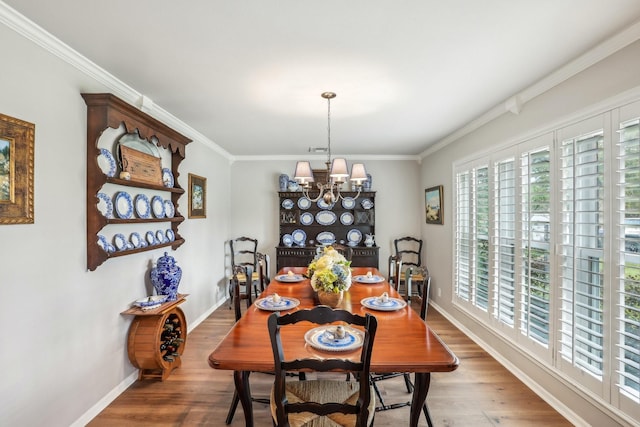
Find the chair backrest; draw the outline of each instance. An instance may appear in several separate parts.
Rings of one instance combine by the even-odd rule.
[[[399,288],[400,278],[402,270],[402,266],[403,264],[401,256],[395,255],[390,255],[388,263],[388,281],[398,292]]]
[[[395,256],[401,256],[404,266],[411,266],[420,267],[422,262],[422,251],[423,241],[410,236],[406,236],[394,240]]]
[[[244,282],[239,281],[238,275],[244,275],[244,277],[251,277],[254,269],[250,266],[235,265],[232,270],[231,284],[233,296],[233,301],[235,313],[235,320],[237,321],[242,317],[241,301],[245,300],[248,309],[252,302],[252,295],[249,287],[246,287]],[[240,289],[243,287],[247,288],[245,292]]]
[[[270,282],[270,259],[269,255],[258,252],[257,257],[258,271],[257,269],[259,280],[258,278],[259,290],[260,292],[264,292],[264,291]]]
[[[231,263],[232,268],[237,265],[244,266],[252,266],[253,271],[257,271],[257,249],[258,243],[257,239],[242,236],[234,239],[229,240]]]
[[[300,310],[282,316],[277,312],[270,315],[268,319],[268,327],[270,335],[275,366],[275,376],[273,394],[276,409],[277,425],[282,426],[288,425],[288,413],[296,413],[307,412],[319,415],[326,415],[338,412],[346,414],[355,414],[358,426],[366,426],[370,414],[368,408],[372,397],[369,382],[371,353],[377,327],[377,321],[375,317],[367,313],[364,317],[344,310],[335,310],[325,306],[318,306],[312,309]],[[361,348],[360,359],[357,361],[341,358],[339,352],[334,359],[329,353],[325,358],[312,357],[292,360],[285,359],[280,331],[283,326],[295,324],[301,321],[306,321],[316,324],[323,325],[340,321],[353,325],[364,327],[364,340]],[[329,403],[307,402],[291,402],[287,400],[285,388],[287,379],[286,371],[302,371],[300,370],[320,372],[338,371],[355,373],[359,383],[358,399],[355,404],[333,402]]]
[[[429,300],[431,281],[431,277],[428,273],[428,271],[425,271],[426,276],[422,286],[420,316],[422,320],[426,321],[427,313],[429,304]],[[409,267],[406,271],[407,283],[407,289],[411,288],[412,282],[413,267]]]

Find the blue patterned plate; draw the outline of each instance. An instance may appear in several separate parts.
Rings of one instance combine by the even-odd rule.
[[[174,186],[174,177],[170,169],[166,168],[162,168],[162,178],[164,186],[169,188],[173,188]]]
[[[289,210],[293,208],[294,204],[294,202],[290,199],[285,199],[284,201],[283,199],[282,206],[283,208]]]
[[[138,194],[135,198],[135,203],[134,203],[137,216],[140,218],[146,219],[151,218],[151,212],[150,203],[148,197],[144,194]]]
[[[363,345],[364,336],[362,331],[346,326],[344,327],[345,331],[345,336],[342,338],[335,338],[335,327],[325,326],[320,326],[307,331],[304,336],[306,343],[316,349],[328,351],[351,351],[357,349]]]
[[[299,229],[297,229],[292,232],[293,242],[294,243],[300,246],[304,246],[306,239],[306,234],[303,230]]]
[[[312,203],[311,202],[307,197],[302,197],[298,200],[298,204],[297,202],[299,208],[304,210],[309,209]]]
[[[132,244],[134,248],[138,248],[142,247],[141,242],[142,244],[142,239],[138,232],[132,232],[130,236],[130,241]]]
[[[125,219],[129,219],[133,217],[133,203],[130,195],[127,192],[121,191],[116,194],[115,199],[115,209],[117,214],[119,218]]]
[[[291,275],[287,274],[284,274],[275,276],[276,281],[285,282],[291,283],[300,282],[304,280],[303,276],[299,274],[293,274]]]
[[[149,246],[153,245],[157,243],[153,231],[147,231],[145,237],[147,242]]]
[[[356,203],[355,199],[354,199],[351,197],[344,197],[342,201],[342,205],[344,209],[352,209],[355,207]]]
[[[384,282],[385,279],[383,277],[375,275],[370,276],[364,275],[358,275],[353,277],[353,280],[360,283],[368,283],[366,284],[379,283]]]
[[[292,246],[293,242],[293,238],[291,234],[284,234],[282,238],[282,241],[284,245],[289,247]]]
[[[104,174],[109,177],[114,177],[116,172],[116,163],[114,158],[111,152],[105,148],[101,148],[97,159],[98,165]]]
[[[176,241],[175,240],[175,235],[172,229],[167,229],[165,233],[167,241],[170,242]]]
[[[160,244],[166,243],[166,237],[165,233],[161,230],[157,230],[155,234],[156,240],[157,243]]]
[[[352,246],[359,244],[362,239],[362,233],[357,229],[353,229],[347,232],[347,240],[349,245]]]
[[[321,209],[330,209],[334,206],[325,202],[323,198],[320,198],[317,202],[317,206]]]
[[[274,302],[271,295],[270,297],[263,298],[256,300],[255,305],[260,309],[270,311],[280,311],[289,310],[296,307],[300,304],[300,301],[294,298],[280,297],[280,300],[278,302]]]
[[[175,214],[175,208],[171,200],[167,199],[162,203],[164,203],[164,207],[165,213],[167,218],[173,218]]]
[[[151,202],[151,206],[153,214],[156,218],[164,218],[165,214],[165,207],[163,199],[159,196],[157,195],[152,198]]]
[[[335,222],[337,218],[336,214],[332,211],[328,210],[324,210],[319,212],[318,212],[315,217],[318,224],[326,226],[331,225]]]
[[[395,298],[388,298],[385,302],[379,297],[369,297],[361,300],[361,304],[367,308],[380,311],[394,311],[399,310],[404,308],[407,304],[404,300]]]
[[[101,192],[97,194],[98,201],[97,206],[98,210],[102,213],[104,217],[109,218],[113,218],[113,203],[110,197],[105,193]]]
[[[326,231],[319,233],[316,237],[316,239],[320,244],[325,245],[329,245],[335,243],[336,239],[334,234],[330,232]]]
[[[128,247],[128,242],[123,234],[119,233],[115,235],[114,236],[113,240],[115,246],[118,251],[122,251],[127,249]]]
[[[303,225],[309,225],[313,224],[314,220],[314,217],[312,213],[308,212],[304,212],[300,217],[300,223]]]

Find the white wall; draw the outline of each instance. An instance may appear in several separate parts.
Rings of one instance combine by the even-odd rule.
[[[210,185],[206,219],[186,220],[179,229],[186,242],[176,251],[162,249],[109,260],[92,273],[86,270],[86,222],[85,218],[86,164],[86,108],[80,92],[113,92],[5,26],[0,25],[0,41],[3,59],[0,71],[0,112],[35,124],[35,225],[0,225],[0,322],[5,328],[4,349],[0,354],[0,365],[5,368],[0,387],[0,424],[16,426],[68,426],[77,421],[80,425],[125,383],[135,377],[136,371],[127,358],[126,339],[131,317],[120,315],[134,300],[148,295],[148,271],[150,263],[168,250],[184,271],[180,292],[192,294],[183,306],[189,324],[199,320],[215,307],[224,293],[224,273],[222,265],[223,251],[229,225],[229,166],[227,160],[196,140],[187,146],[187,157],[180,167],[179,185],[187,189],[188,172],[196,173],[218,183],[215,188]],[[187,199],[184,195],[180,202],[180,210],[186,216]]]
[[[423,162],[421,173],[422,185],[426,187],[442,183],[445,187],[445,225],[422,225],[422,236],[426,241],[429,270],[432,276],[432,301],[441,307],[457,322],[479,338],[493,347],[494,355],[508,361],[536,382],[551,398],[560,402],[590,425],[617,425],[617,420],[593,406],[591,401],[576,393],[573,388],[538,368],[535,363],[513,349],[509,342],[505,342],[457,309],[452,303],[453,283],[453,228],[452,205],[454,184],[452,165],[455,160],[471,156],[475,153],[489,151],[551,126],[569,117],[594,108],[606,99],[640,87],[640,42],[636,42],[558,86],[525,104],[519,115],[508,113],[428,156]]]

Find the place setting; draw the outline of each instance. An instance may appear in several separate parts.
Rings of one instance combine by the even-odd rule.
[[[291,271],[287,272],[289,273],[277,275],[275,276],[275,280],[280,281],[278,282],[294,283],[303,281],[306,278],[301,274],[297,274]]]
[[[364,341],[364,337],[363,332],[357,329],[347,326],[337,325],[339,326],[324,326],[316,327],[306,332],[304,338],[307,344],[315,349],[334,352],[339,351],[351,351],[361,347]]]
[[[365,298],[361,300],[361,304],[365,307],[373,310],[384,311],[394,311],[402,309],[406,307],[407,303],[403,299],[390,297],[386,291],[379,296]]]
[[[376,284],[384,282],[385,278],[378,275],[375,275],[370,271],[363,275],[357,275],[353,277],[353,281],[360,283],[369,284]]]
[[[266,297],[256,300],[255,305],[260,309],[270,311],[284,311],[292,309],[296,307],[300,304],[299,300],[295,298],[285,297],[281,296],[275,293]]]

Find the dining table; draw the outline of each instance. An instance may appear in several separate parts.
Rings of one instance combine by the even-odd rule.
[[[376,317],[378,324],[371,357],[370,372],[406,372],[415,374],[409,421],[411,427],[417,426],[428,391],[432,372],[452,372],[458,367],[459,361],[456,356],[410,305],[405,302],[378,269],[370,267],[352,267],[352,283],[337,308],[361,315],[370,314]],[[274,277],[264,291],[233,326],[208,357],[209,365],[215,369],[234,371],[234,381],[242,406],[247,426],[253,426],[253,415],[249,379],[250,372],[272,372],[275,368],[267,322],[268,317],[276,310],[283,314],[295,310],[310,309],[319,304],[317,297],[306,274],[307,267],[283,267]],[[335,351],[329,353],[305,340],[305,333],[312,327],[304,322],[281,337],[289,358],[322,357],[335,357]],[[284,310],[270,307],[264,302],[273,300],[274,293],[288,302]],[[398,307],[387,308],[371,302],[380,301],[386,291],[387,296],[397,303]],[[359,351],[345,352],[344,357],[358,359]]]

